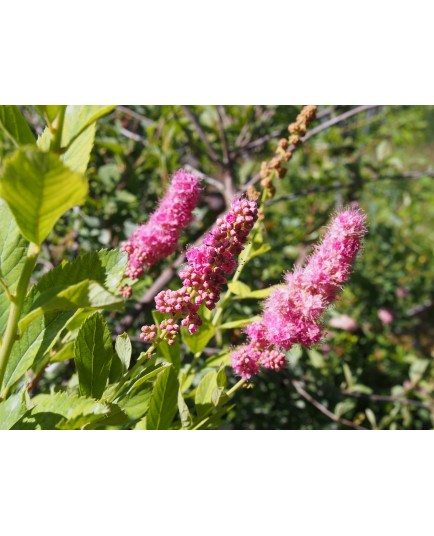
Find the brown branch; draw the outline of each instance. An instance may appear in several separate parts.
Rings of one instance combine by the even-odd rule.
[[[301,382],[295,380],[291,380],[291,382],[294,387],[299,395],[307,401],[317,409],[324,415],[334,422],[341,424],[345,426],[359,430],[366,430],[366,428],[358,425],[355,423],[346,419],[340,418],[335,415],[323,405],[311,396],[308,392],[303,389]]]
[[[209,140],[195,116],[188,106],[184,105],[180,105],[185,114],[189,119],[195,128],[198,136],[204,144],[211,159],[215,164],[220,164],[219,158],[217,154],[211,144]]]

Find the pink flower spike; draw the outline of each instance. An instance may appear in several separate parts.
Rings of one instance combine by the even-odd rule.
[[[192,213],[199,200],[200,190],[198,178],[182,169],[174,174],[170,185],[165,195],[160,202],[158,207],[145,224],[140,225],[129,239],[121,245],[121,250],[128,252],[129,256],[126,274],[132,279],[138,279],[145,270],[160,260],[166,258],[175,251],[179,238],[179,234],[188,225],[192,218]]]
[[[316,247],[313,253],[303,268],[297,268],[285,277],[286,286],[275,290],[265,303],[263,321],[266,327],[268,341],[270,345],[287,350],[296,342],[308,347],[318,342],[321,338],[320,318],[325,310],[334,300],[348,278],[357,255],[361,246],[361,241],[366,231],[365,222],[366,216],[358,208],[349,208],[336,214],[331,223],[321,244]]]

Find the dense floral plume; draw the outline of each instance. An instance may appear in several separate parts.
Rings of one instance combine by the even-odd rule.
[[[234,200],[230,211],[224,216],[218,219],[215,226],[205,238],[203,243],[198,247],[191,247],[187,252],[187,263],[179,273],[184,286],[177,290],[166,290],[159,293],[155,298],[156,307],[159,312],[173,315],[177,320],[182,318],[181,325],[188,327],[189,333],[194,334],[202,322],[198,313],[199,308],[203,302],[209,310],[213,310],[220,297],[221,290],[226,281],[226,276],[232,274],[237,265],[236,258],[241,252],[252,228],[258,217],[258,208],[255,202],[244,198]],[[146,342],[151,342],[156,335],[155,325],[150,327],[145,326],[142,330],[141,338]],[[170,334],[165,326],[160,326],[160,330],[166,329],[169,344],[173,344],[176,331],[171,323]]]
[[[126,275],[133,279],[139,278],[145,270],[160,260],[167,257],[175,251],[179,238],[179,234],[191,221],[192,213],[198,202],[200,194],[199,179],[181,169],[174,174],[170,185],[164,197],[160,202],[158,207],[146,223],[139,226],[127,242],[123,243],[121,249],[129,254]]]
[[[338,213],[333,219],[321,244],[318,245],[303,267],[299,267],[285,276],[285,284],[275,290],[266,301],[262,318],[247,327],[248,344],[243,346],[243,350],[234,352],[232,364],[236,373],[246,379],[254,374],[255,367],[247,364],[249,360],[255,360],[264,366],[274,359],[274,365],[268,367],[277,370],[284,365],[284,359],[280,359],[283,354],[269,356],[262,353],[290,349],[292,345],[298,343],[308,347],[318,342],[322,335],[320,319],[327,308],[334,300],[348,277],[361,246],[361,241],[366,231],[364,214],[358,208],[349,208]],[[243,355],[243,362],[239,359]]]

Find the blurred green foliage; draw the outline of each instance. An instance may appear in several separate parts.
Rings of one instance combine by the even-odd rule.
[[[365,111],[322,131],[304,143],[294,154],[285,177],[278,182],[276,195],[266,208],[265,223],[270,251],[247,264],[240,279],[255,291],[280,282],[282,275],[307,254],[311,245],[317,241],[334,210],[356,200],[368,214],[369,233],[350,282],[323,322],[329,328],[322,344],[308,351],[295,348],[288,354],[289,368],[282,373],[264,373],[253,380],[253,387],[237,393],[236,404],[221,425],[226,428],[261,429],[307,429],[346,428],[336,420],[345,419],[365,428],[432,429],[434,333],[434,269],[433,246],[434,211],[434,108],[417,106],[380,106]],[[225,173],[228,169],[237,191],[258,175],[262,160],[271,158],[279,138],[300,110],[300,106],[120,106],[110,115],[100,120],[89,170],[90,196],[86,205],[64,216],[50,239],[39,268],[40,272],[80,253],[105,247],[116,248],[150,213],[166,187],[171,173],[185,165],[205,174],[203,197],[194,222],[182,239],[183,245],[196,239],[211,226],[217,215],[225,208]],[[228,320],[253,316],[260,312],[260,301],[234,297],[224,313]],[[152,303],[143,307],[129,331],[137,354],[143,348],[137,337],[141,324],[151,321]],[[163,267],[174,261],[175,256],[153,269],[135,286],[131,306],[155,280]],[[320,106],[314,128],[354,108],[349,106]],[[331,327],[330,319],[346,314],[357,323],[353,332]],[[40,382],[41,391],[58,382],[68,366],[66,361]],[[227,330],[223,344],[238,344],[244,339],[241,329]],[[36,113],[29,107],[21,108],[37,134],[42,126]],[[0,157],[10,150],[11,141],[0,133]],[[123,316],[113,311],[110,320],[112,331]],[[380,311],[386,310],[393,321],[383,324]],[[211,356],[220,345],[211,340],[207,349]],[[316,403],[301,395],[294,385],[299,385]],[[323,413],[321,408],[333,413],[335,421]]]

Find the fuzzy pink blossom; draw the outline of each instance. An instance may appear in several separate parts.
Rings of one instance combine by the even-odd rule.
[[[339,329],[350,332],[356,331],[358,327],[357,321],[347,315],[344,314],[332,317],[329,322],[330,326]]]
[[[191,221],[192,213],[198,202],[200,194],[199,179],[193,175],[181,169],[174,174],[170,185],[165,195],[154,212],[146,223],[139,226],[129,239],[122,244],[121,250],[128,252],[129,256],[126,274],[132,279],[137,279],[143,274],[144,269],[148,268],[160,260],[166,258],[175,251],[179,238],[179,234]]]
[[[259,372],[259,362],[260,352],[254,348],[249,345],[241,345],[237,350],[232,353],[232,366],[236,374],[246,380],[248,380]]]
[[[187,327],[190,334],[194,334],[202,322],[197,311],[203,302],[209,310],[214,309],[216,304],[219,300],[222,287],[227,281],[225,276],[231,274],[237,266],[236,258],[243,249],[248,236],[258,217],[258,210],[256,202],[243,198],[234,200],[230,211],[224,216],[218,219],[215,226],[206,236],[202,245],[198,247],[191,247],[187,252],[187,263],[182,269],[179,274],[184,285],[178,290],[166,290],[159,293],[155,298],[156,307],[159,312],[172,315],[182,319],[181,324]],[[146,342],[150,342],[147,329],[145,328]]]
[[[392,323],[394,319],[393,313],[389,310],[388,309],[380,308],[377,313],[378,317],[382,323],[384,325],[388,325]]]
[[[277,350],[288,350],[296,343],[308,347],[318,342],[322,336],[320,319],[326,309],[334,300],[348,277],[361,246],[361,241],[366,231],[364,214],[358,208],[349,208],[338,213],[333,219],[321,244],[318,245],[303,267],[299,267],[285,276],[285,284],[277,288],[266,301],[262,318],[247,327],[248,344],[243,346],[243,356],[250,355],[250,360],[256,359],[258,364],[278,370],[284,366],[284,355]],[[241,375],[237,350],[234,353],[236,357],[232,364],[236,374]]]
[[[366,232],[365,221],[366,217],[359,209],[349,208],[338,213],[333,219],[321,244],[317,246],[303,268],[297,268],[285,277],[286,286],[275,290],[265,303],[263,320],[269,342],[279,348],[289,350],[293,344],[298,343],[308,347],[318,342],[322,335],[320,318],[329,305],[333,302],[348,277],[361,246],[361,240]]]

